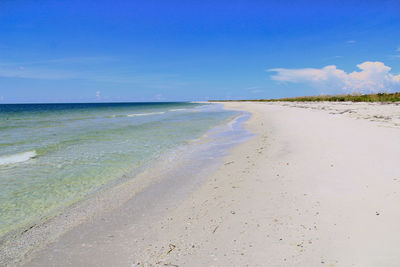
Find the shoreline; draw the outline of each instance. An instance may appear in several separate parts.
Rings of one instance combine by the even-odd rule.
[[[44,216],[26,227],[12,231],[1,237],[1,242],[0,265],[21,265],[27,263],[50,244],[57,243],[59,239],[81,225],[89,223],[97,218],[112,212],[122,207],[128,202],[137,196],[146,193],[146,191],[167,179],[174,171],[176,172],[188,165],[188,161],[195,155],[202,157],[206,148],[214,145],[214,147],[221,146],[222,141],[215,145],[216,140],[213,135],[224,134],[229,134],[232,122],[240,124],[245,114],[242,112],[218,126],[213,127],[197,139],[189,140],[184,144],[163,154],[158,160],[154,160],[152,164],[147,167],[132,173],[132,176],[126,175],[104,187],[97,190],[86,197],[76,202],[59,209],[52,213]],[[218,154],[225,153],[225,148],[216,148],[215,153]],[[231,138],[233,142],[241,142],[234,136],[225,136],[227,139]],[[213,168],[212,163],[209,168]]]
[[[78,266],[149,266],[202,266],[207,265],[230,266],[235,265],[270,266],[395,266],[400,260],[398,245],[400,238],[397,229],[400,219],[396,203],[400,203],[400,167],[397,162],[400,157],[400,128],[392,122],[397,120],[398,111],[394,105],[390,107],[394,119],[373,121],[363,116],[362,105],[352,106],[353,112],[342,113],[341,109],[331,106],[293,106],[276,103],[234,103],[224,103],[225,108],[251,112],[251,117],[244,124],[245,128],[256,135],[233,148],[230,154],[223,157],[219,163],[210,158],[216,168],[208,173],[189,172],[185,175],[198,175],[199,180],[191,191],[183,184],[181,197],[173,198],[174,194],[179,194],[171,180],[165,180],[152,188],[151,192],[142,192],[119,208],[77,227],[62,237],[63,241],[57,242],[35,255],[29,266],[51,266],[61,262],[65,265]],[[147,210],[153,210],[153,214],[147,214]],[[180,179],[177,184],[187,181]]]

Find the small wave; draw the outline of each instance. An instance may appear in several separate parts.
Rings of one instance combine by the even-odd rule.
[[[227,126],[228,125],[231,129],[234,129],[235,125],[239,122],[238,121],[246,116],[245,114],[239,114],[235,116],[228,122]]]
[[[137,113],[125,115],[120,114],[118,115],[111,115],[105,117],[107,118],[112,118],[129,117],[146,116],[153,115],[157,115],[167,113],[165,112],[151,112],[149,113]]]
[[[37,156],[36,151],[32,150],[34,151],[30,151],[16,154],[4,156],[0,157],[0,165],[6,165],[23,162],[28,160]]]
[[[188,110],[184,108],[180,109],[172,109],[168,110],[171,112],[178,111]]]
[[[166,112],[152,112],[150,113],[140,113],[126,115],[129,117],[142,116],[154,115],[163,114]]]
[[[111,115],[109,116],[105,116],[108,118],[112,118],[123,117],[127,117],[127,115]]]

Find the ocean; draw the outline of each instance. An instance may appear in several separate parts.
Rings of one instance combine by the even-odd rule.
[[[223,109],[221,105],[216,104],[180,103],[102,103],[80,104],[4,104],[0,106],[0,236],[17,229],[22,229],[59,209],[63,208],[121,181],[127,177],[133,177],[174,151],[182,151],[211,132],[215,137],[226,140],[234,136],[226,134],[233,129],[232,121],[240,116],[239,112]]]

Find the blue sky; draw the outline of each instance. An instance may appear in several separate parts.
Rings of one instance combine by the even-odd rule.
[[[270,98],[328,93],[391,91],[400,91],[400,1],[225,1],[168,1],[164,0],[118,1],[74,1],[32,1],[4,0],[0,5],[0,103],[35,102],[147,101],[155,101]]]

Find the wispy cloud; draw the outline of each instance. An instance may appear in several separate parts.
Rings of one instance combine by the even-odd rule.
[[[151,90],[176,90],[174,89],[193,86],[194,82],[186,79],[175,73],[151,73],[138,71],[134,66],[126,67],[126,61],[108,57],[71,57],[69,58],[58,58],[39,61],[21,62],[0,62],[0,78],[24,79],[41,80],[54,84],[58,82],[66,82],[73,81],[74,83],[85,82],[100,84],[113,84],[119,86],[128,86],[134,88],[145,88]],[[105,100],[99,91],[92,99],[100,99]],[[112,67],[107,64],[114,60]]]
[[[357,67],[362,71],[354,71],[349,74],[333,65],[326,66],[320,69],[314,68],[290,69],[280,68],[270,69],[267,71],[276,72],[276,74],[271,76],[272,79],[281,82],[304,83],[320,88],[331,90],[335,90],[340,89],[347,92],[359,92],[364,93],[399,90],[400,88],[400,75],[395,75],[389,72],[392,69],[381,62],[365,62],[357,65]]]
[[[70,57],[58,58],[39,60],[30,61],[8,62],[4,62],[0,63],[0,66],[19,66],[24,65],[22,66],[41,65],[49,65],[54,64],[58,65],[67,64],[87,64],[102,63],[116,60],[117,59],[113,57],[99,56],[93,56],[91,57]]]
[[[254,94],[261,93],[265,91],[261,88],[263,87],[256,86],[251,87],[245,88],[245,90],[249,91]]]
[[[155,100],[160,101],[163,99],[163,95],[161,94],[157,94],[154,96]]]
[[[185,82],[180,75],[172,73],[140,73],[134,70],[122,70],[118,66],[110,71],[95,68],[94,66],[114,60],[118,61],[114,58],[108,57],[72,57],[70,58],[61,58],[38,61],[22,62],[0,62],[0,77],[7,78],[32,79],[41,80],[66,80],[70,79],[79,80],[83,80],[95,82],[126,84],[147,88],[168,89],[188,86],[193,83]]]
[[[52,80],[58,80],[75,78],[79,79],[84,77],[84,73],[73,70],[69,67],[64,65],[74,64],[74,66],[78,65],[89,64],[94,64],[107,61],[112,59],[109,57],[71,57],[67,58],[63,58],[49,59],[37,61],[13,62],[0,62],[0,77],[13,78],[25,78],[29,79]]]
[[[347,41],[346,42],[346,43],[351,44],[353,44],[357,42],[354,40],[349,40]]]
[[[342,58],[344,57],[340,55],[334,55],[336,56],[331,56],[323,58],[323,60],[324,60],[328,61],[337,59]]]
[[[74,78],[76,75],[76,73],[69,71],[57,70],[47,69],[33,68],[29,68],[21,66],[15,67],[5,67],[0,64],[0,77],[11,78],[22,78],[35,79],[56,80]]]

